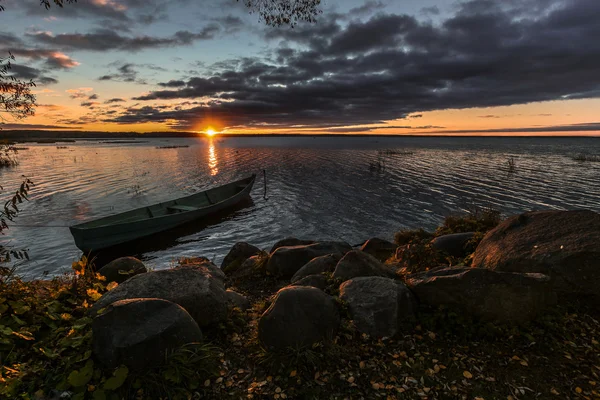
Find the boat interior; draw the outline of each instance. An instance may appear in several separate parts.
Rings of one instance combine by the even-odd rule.
[[[189,196],[136,209],[126,212],[98,219],[80,224],[76,227],[83,228],[96,228],[109,225],[126,223],[153,218],[199,210],[217,204],[234,196],[246,188],[252,180],[252,177],[194,194]]]

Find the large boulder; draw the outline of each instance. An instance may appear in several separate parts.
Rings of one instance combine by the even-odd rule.
[[[532,319],[547,307],[556,303],[556,295],[551,289],[550,278],[542,274],[525,274],[505,272],[499,272],[485,269],[465,268],[448,268],[429,272],[407,279],[407,284],[416,296],[420,303],[431,306],[447,306],[487,320],[514,323],[521,323]]]
[[[324,275],[320,275],[314,274],[316,275],[310,275],[296,281],[289,286],[309,286],[317,288],[321,290],[326,290],[328,283],[328,279]]]
[[[378,238],[372,238],[367,241],[361,246],[360,250],[373,256],[380,261],[385,261],[395,254],[396,250],[398,246],[394,243]]]
[[[192,268],[203,273],[208,274],[217,279],[223,282],[226,280],[226,276],[222,269],[218,267],[211,261],[204,257],[195,257],[191,258],[187,258],[180,261],[178,266],[173,269]]]
[[[250,308],[250,303],[248,299],[243,295],[232,290],[227,289],[225,293],[227,301],[231,306],[236,307],[242,310],[246,310]]]
[[[258,254],[262,251],[260,249],[252,245],[245,242],[238,242],[232,247],[228,253],[224,258],[221,264],[221,268],[226,272],[232,272],[238,267],[246,260],[250,257]]]
[[[345,281],[340,287],[340,298],[347,303],[354,324],[359,332],[365,333],[378,338],[394,336],[403,330],[412,327],[415,321],[416,302],[411,292],[403,283],[385,277],[361,277]]]
[[[92,323],[93,336],[93,353],[107,368],[115,368],[122,364],[130,368],[137,370],[154,367],[165,362],[165,354],[188,343],[200,342],[203,334],[194,319],[180,306],[171,302],[160,299],[129,299],[115,302],[106,308],[105,312],[95,318]]]
[[[282,289],[277,293],[273,302],[260,318],[258,325],[258,336],[261,342],[268,350],[283,351],[290,348],[297,349],[308,347],[318,342],[326,341],[333,338],[337,332],[341,319],[334,299],[317,288],[300,286],[294,287],[289,286]]]
[[[314,258],[307,263],[302,267],[293,275],[291,279],[291,283],[294,283],[306,277],[311,275],[320,274],[326,272],[333,272],[337,264],[342,257],[340,253],[330,254]]]
[[[259,270],[259,263],[262,262],[262,258],[259,256],[252,256],[243,262],[240,266],[231,273],[230,277],[233,282],[238,282],[246,280],[251,279],[257,276],[262,276]]]
[[[269,254],[271,254],[276,250],[281,247],[285,247],[302,246],[308,245],[316,243],[315,241],[311,240],[292,238],[294,237],[288,237],[290,238],[285,238],[280,240],[273,245],[269,252]]]
[[[313,258],[329,254],[340,253],[344,254],[352,249],[348,243],[342,242],[321,242],[309,245],[286,247],[280,247],[271,254],[267,266],[267,271],[271,274],[286,279],[290,279],[296,272]]]
[[[509,218],[486,234],[476,250],[473,261],[473,267],[499,271],[529,273],[541,273],[551,276],[555,290],[565,293],[598,296],[598,288],[600,284],[600,214],[590,211],[540,211],[527,213]]]
[[[463,257],[468,256],[467,245],[471,239],[473,239],[475,232],[468,232],[464,233],[459,233],[443,235],[435,238],[430,242],[433,249],[445,254],[455,257]]]
[[[113,282],[121,283],[135,275],[147,272],[147,269],[143,263],[143,262],[136,258],[132,257],[122,257],[114,260],[104,266],[98,270],[98,273],[106,278],[106,283]]]
[[[194,268],[176,268],[178,269],[155,271],[135,276],[105,294],[92,306],[92,313],[120,300],[139,298],[159,298],[178,304],[186,310],[201,327],[217,323],[227,319],[227,303],[223,283],[209,274]]]
[[[394,277],[394,273],[373,256],[364,252],[358,250],[354,250],[347,253],[338,263],[333,274],[333,278],[343,281],[359,277],[377,276],[388,277]]]

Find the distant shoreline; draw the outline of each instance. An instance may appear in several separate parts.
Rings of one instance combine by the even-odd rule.
[[[21,142],[39,142],[52,143],[62,141],[105,139],[126,139],[137,138],[141,139],[154,138],[181,138],[208,137],[201,133],[180,131],[172,132],[149,132],[145,133],[133,132],[74,131],[63,130],[57,131],[33,130],[0,130],[0,140],[11,140]],[[221,133],[214,137],[219,138],[252,137],[270,138],[277,137],[321,137],[386,138],[411,137],[426,138],[526,138],[599,138],[600,136],[575,134],[569,135],[501,135],[463,134],[366,134],[331,133],[314,134],[302,133],[265,133],[261,134],[251,133],[236,134],[230,133]]]

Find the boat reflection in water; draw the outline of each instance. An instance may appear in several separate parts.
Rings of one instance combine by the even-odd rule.
[[[212,214],[199,220],[193,221],[175,228],[142,238],[122,244],[90,253],[89,257],[94,259],[94,264],[98,268],[115,259],[120,257],[131,256],[144,260],[150,260],[154,258],[150,255],[144,255],[152,252],[165,250],[183,244],[196,242],[200,243],[208,237],[203,235],[194,235],[212,226],[217,225],[225,221],[240,217],[245,213],[249,213],[254,205],[252,199],[248,197],[239,202],[237,205],[226,210]]]

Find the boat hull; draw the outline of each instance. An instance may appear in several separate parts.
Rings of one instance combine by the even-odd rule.
[[[70,227],[76,246],[84,252],[90,252],[108,248],[166,231],[213,214],[226,210],[233,207],[249,196],[255,180],[255,174],[251,177],[216,188],[190,196],[141,208],[127,212],[76,225]],[[196,199],[202,199],[202,195],[208,193],[205,199],[218,194],[220,190],[231,189],[229,186],[241,188],[235,194],[203,207],[178,206],[182,201],[192,205]],[[174,213],[158,216],[151,216],[152,213],[162,212],[162,210],[169,210]],[[148,218],[135,220],[136,215],[149,212]],[[120,215],[125,220],[129,218],[134,220],[114,223],[109,222],[118,220]],[[102,226],[104,220],[108,223]]]

